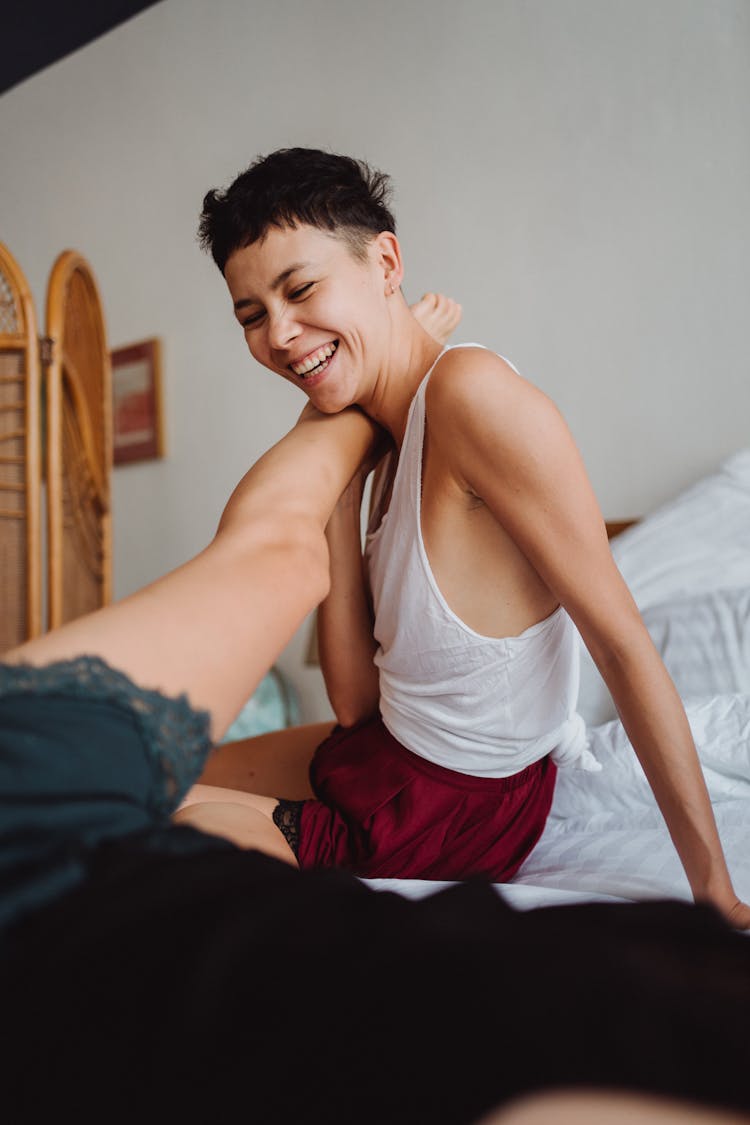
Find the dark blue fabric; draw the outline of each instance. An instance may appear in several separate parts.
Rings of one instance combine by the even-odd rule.
[[[94,657],[42,667],[0,665],[0,927],[25,911],[40,906],[79,883],[87,873],[91,852],[102,842],[164,825],[186,790],[197,779],[210,746],[207,715],[194,712],[184,698],[175,700],[136,687],[129,679]]]

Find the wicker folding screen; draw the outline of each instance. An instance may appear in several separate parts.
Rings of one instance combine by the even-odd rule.
[[[51,358],[46,370],[47,433],[48,624],[51,629],[110,602],[111,598],[111,519],[110,490],[112,455],[112,405],[111,366],[106,341],[104,315],[96,281],[86,260],[74,251],[64,251],[56,260],[48,282],[46,331],[51,343]]]
[[[21,270],[6,247],[0,243],[0,652],[39,634],[42,628],[40,378],[38,337],[33,303],[29,289]]]

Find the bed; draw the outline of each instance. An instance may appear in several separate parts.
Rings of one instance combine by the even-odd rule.
[[[750,451],[747,447],[723,462],[716,470],[611,539],[613,555],[636,600],[645,623],[683,699],[699,753],[735,889],[745,901],[750,901]],[[667,897],[690,901],[688,882],[645,777],[625,735],[608,691],[582,643],[580,709],[589,730],[590,749],[603,767],[600,773],[564,769],[559,773],[550,817],[539,843],[511,883],[495,885],[509,902],[521,909],[579,901],[628,901]],[[419,898],[446,884],[415,880],[367,880],[371,886]]]

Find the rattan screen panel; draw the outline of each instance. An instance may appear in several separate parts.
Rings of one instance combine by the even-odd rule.
[[[22,311],[20,305],[20,295],[13,282],[7,262],[2,264],[4,268],[0,268],[0,335],[18,334],[21,330],[21,321]]]
[[[111,599],[111,523],[110,490],[112,453],[111,412],[111,372],[103,311],[95,278],[86,260],[71,250],[58,257],[50,277],[47,299],[47,334],[52,340],[52,358],[47,370],[48,574],[48,622],[50,629],[109,603]]]
[[[37,329],[32,300],[24,275],[6,247],[0,244],[0,653],[41,633],[41,464],[40,441],[40,380]]]

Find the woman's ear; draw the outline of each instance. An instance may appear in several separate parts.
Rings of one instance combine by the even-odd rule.
[[[371,245],[377,263],[383,274],[386,294],[389,295],[396,292],[400,288],[403,278],[403,265],[399,241],[393,232],[385,231],[378,234]]]

